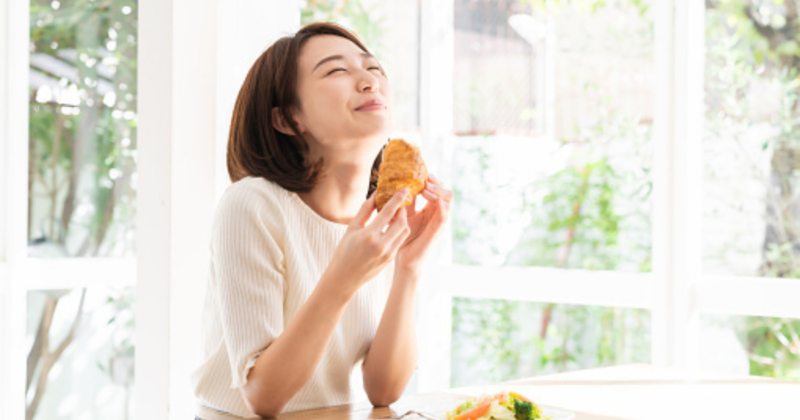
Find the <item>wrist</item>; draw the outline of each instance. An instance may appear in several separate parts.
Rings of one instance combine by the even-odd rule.
[[[400,255],[398,255],[395,260],[394,269],[395,274],[401,273],[404,275],[418,276],[417,277],[421,276],[422,268],[422,262],[418,260],[418,261],[410,263],[404,261]]]
[[[328,272],[325,272],[321,278],[315,290],[327,299],[343,307],[346,306],[356,293],[358,288],[354,289],[340,279]]]
[[[422,271],[420,267],[410,267],[397,264],[394,269],[394,277],[393,286],[403,285],[410,286],[415,289],[422,276]]]

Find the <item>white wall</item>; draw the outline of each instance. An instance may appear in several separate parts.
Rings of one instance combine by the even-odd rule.
[[[139,156],[137,320],[137,419],[192,418],[195,403],[189,375],[199,360],[201,314],[208,268],[210,230],[216,201],[228,184],[224,160],[229,121],[236,95],[249,67],[258,55],[277,37],[295,30],[299,24],[299,11],[295,2],[250,0],[233,2],[209,1],[201,4],[187,0],[141,0],[139,20]]]

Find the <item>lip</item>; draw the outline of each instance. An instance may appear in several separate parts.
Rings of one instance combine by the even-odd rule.
[[[382,102],[378,100],[374,99],[366,102],[361,105],[354,110],[359,111],[366,111],[385,110],[387,106]]]

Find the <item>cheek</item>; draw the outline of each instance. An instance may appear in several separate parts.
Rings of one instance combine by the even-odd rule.
[[[337,112],[336,110],[346,106],[348,101],[347,90],[338,80],[331,83],[320,83],[311,90],[309,95],[315,115],[323,118]]]
[[[329,136],[337,136],[344,128],[346,119],[342,114],[347,111],[348,101],[347,91],[337,81],[330,81],[326,83],[309,84],[301,94],[302,106],[302,117],[305,128],[317,141],[324,143]]]
[[[384,79],[381,84],[381,92],[386,101],[388,101],[391,105],[393,102],[393,93],[391,84],[388,80]]]

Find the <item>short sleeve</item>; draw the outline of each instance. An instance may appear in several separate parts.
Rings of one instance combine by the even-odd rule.
[[[280,234],[279,211],[274,197],[265,196],[261,190],[237,184],[230,187],[223,196],[217,208],[212,235],[211,250],[214,278],[214,285],[223,338],[229,357],[232,381],[231,387],[240,387],[247,383],[247,377],[257,358],[283,331],[283,308],[285,285],[285,273],[283,251],[279,244]]]

